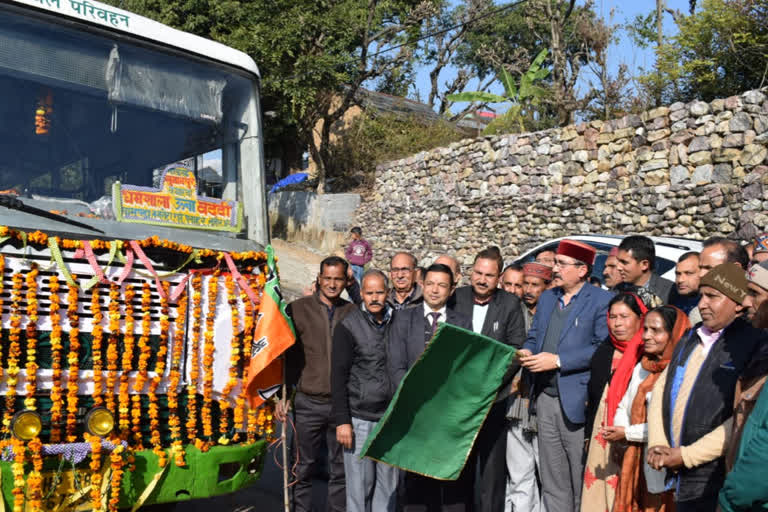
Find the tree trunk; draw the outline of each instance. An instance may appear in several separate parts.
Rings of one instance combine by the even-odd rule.
[[[656,0],[657,20],[657,51],[660,51],[663,42],[662,17],[664,4],[664,0]],[[656,95],[656,107],[662,106],[662,89],[661,84],[662,82],[661,69],[658,62],[658,52],[657,55],[657,62],[656,64],[658,81]]]

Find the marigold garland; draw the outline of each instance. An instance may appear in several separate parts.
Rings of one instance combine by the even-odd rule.
[[[43,467],[42,448],[42,442],[37,437],[29,441],[27,445],[31,453],[31,460],[33,465],[33,469],[27,477],[27,485],[29,501],[29,507],[32,512],[38,512],[42,510],[42,471]]]
[[[190,371],[189,382],[187,388],[187,420],[186,424],[187,434],[187,438],[190,442],[194,442],[197,438],[197,392],[200,370],[199,366],[200,338],[202,315],[202,277],[200,273],[195,273],[192,279],[193,305],[192,311],[193,319],[192,329],[190,338]]]
[[[254,306],[248,298],[243,290],[241,293],[241,299],[245,307],[243,335],[243,345],[242,354],[244,363],[243,370],[241,390],[236,399],[236,406],[234,412],[234,426],[236,430],[240,431],[245,429],[248,435],[249,440],[251,436],[251,415],[246,416],[246,388],[245,383],[247,382],[249,370],[249,362],[251,357],[254,325]]]
[[[142,330],[138,345],[139,352],[138,371],[134,385],[134,391],[138,393],[142,393],[148,378],[148,364],[151,354],[151,347],[149,344],[151,333],[151,311],[152,301],[150,284],[145,281],[142,286],[142,296],[141,300],[142,312],[142,319],[141,324]]]
[[[102,500],[101,487],[102,487],[101,460],[102,441],[100,437],[86,433],[84,434],[86,441],[91,445],[91,460],[89,466],[91,473],[91,486],[90,493],[92,510],[96,511],[101,510]]]
[[[107,365],[106,408],[116,417],[115,390],[118,377],[117,373],[119,356],[118,351],[118,339],[120,331],[120,288],[116,283],[110,283],[108,310],[109,320],[108,322],[109,334],[106,353]]]
[[[77,438],[76,436],[77,418],[79,383],[78,385],[80,352],[78,302],[79,289],[75,286],[68,284],[67,297],[67,315],[69,326],[69,352],[67,358],[67,362],[69,366],[67,385],[67,405],[66,438],[67,442],[75,442]]]
[[[7,377],[7,389],[5,397],[5,413],[3,419],[3,433],[10,436],[10,428],[11,420],[15,412],[16,389],[18,382],[18,375],[20,371],[19,364],[19,360],[21,353],[20,339],[21,337],[21,308],[22,294],[24,279],[21,273],[15,273],[12,277],[12,285],[10,319],[9,342]]]
[[[102,351],[103,329],[102,323],[103,319],[103,314],[101,309],[99,285],[93,287],[91,298],[90,311],[93,316],[92,333],[92,361],[94,389],[93,394],[94,405],[98,406],[103,405],[103,368]]]
[[[220,271],[217,269],[208,281],[208,309],[205,322],[203,362],[203,404],[201,413],[201,417],[203,429],[203,435],[210,439],[213,434],[212,421],[212,410],[213,370],[213,363],[215,347],[214,340],[214,329],[216,310],[216,304],[218,293],[218,282]]]
[[[13,483],[14,484],[12,492],[13,496],[13,512],[24,512],[25,494],[25,473],[24,468],[26,456],[26,448],[24,442],[13,437],[11,441],[13,449],[13,461],[12,465]]]
[[[185,334],[187,306],[187,294],[183,293],[178,302],[174,327],[169,387],[167,395],[169,411],[169,418],[168,422],[172,444],[171,450],[176,466],[185,466],[183,442],[181,434],[181,421],[178,414],[178,403],[179,387],[181,379],[181,361],[183,350]]]
[[[274,432],[275,434],[274,423],[274,404],[270,401],[266,401],[259,409],[256,423],[258,426],[258,435],[265,438],[266,440],[271,442],[275,439]]]
[[[157,352],[155,366],[155,376],[151,379],[148,392],[149,402],[150,434],[154,452],[158,458],[158,464],[160,468],[165,467],[167,460],[167,452],[163,449],[159,425],[159,410],[157,394],[157,389],[162,380],[165,370],[168,347],[169,331],[170,327],[169,322],[169,304],[167,298],[170,285],[167,281],[161,283],[165,292],[161,297],[161,302],[160,325],[159,346]]]
[[[111,476],[110,485],[110,498],[108,502],[108,508],[110,512],[117,512],[119,507],[120,499],[121,485],[124,469],[124,462],[123,454],[124,450],[122,445],[118,444],[115,449],[111,452],[110,457]],[[114,441],[118,443],[120,441]]]
[[[52,356],[52,385],[50,396],[52,402],[50,411],[51,417],[51,422],[50,439],[51,443],[57,443],[61,441],[61,425],[63,396],[62,381],[62,334],[59,290],[60,286],[57,275],[53,274],[49,279],[50,299],[50,311],[51,331],[50,337]]]
[[[127,284],[125,288],[125,326],[124,343],[122,356],[118,406],[119,408],[119,424],[120,434],[122,439],[127,439],[131,429],[131,400],[129,392],[129,372],[133,369],[132,365],[134,352],[135,330],[135,324],[133,302],[135,295],[135,290],[133,284]]]

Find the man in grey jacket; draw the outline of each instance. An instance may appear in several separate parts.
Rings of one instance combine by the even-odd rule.
[[[333,334],[331,374],[332,414],[336,424],[336,439],[344,449],[343,455],[346,478],[346,512],[365,512],[369,510],[391,512],[395,511],[398,470],[391,466],[368,459],[360,459],[362,446],[389,404],[393,390],[388,371],[387,358],[387,344],[393,310],[387,303],[388,279],[380,270],[369,270],[362,277],[362,304],[343,319],[336,327]]]

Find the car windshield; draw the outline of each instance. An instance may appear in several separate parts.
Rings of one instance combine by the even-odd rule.
[[[248,125],[249,117],[243,113],[252,105],[255,92],[253,80],[225,68],[146,48],[117,37],[111,38],[2,10],[0,20],[0,191],[32,204],[35,200],[63,200],[63,206],[45,206],[49,210],[81,211],[107,219],[111,214],[110,198],[113,182],[158,188],[161,167],[180,162],[196,172],[199,195],[236,200],[243,194],[238,188],[238,169],[222,171],[222,148],[236,143],[258,127]]]

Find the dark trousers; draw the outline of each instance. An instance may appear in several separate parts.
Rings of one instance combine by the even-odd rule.
[[[404,512],[472,512],[472,478],[475,468],[468,463],[457,480],[453,481],[444,481],[431,478],[407,471],[404,478],[405,484],[405,496],[406,504],[403,508]]]
[[[690,501],[676,502],[676,512],[716,512],[718,505],[718,495],[714,494],[709,496]]]
[[[474,500],[477,512],[503,512],[505,505],[506,481],[506,442],[507,438],[506,417],[506,400],[495,402],[491,408],[485,422],[479,432],[470,458],[476,469],[476,479],[474,487]]]
[[[331,400],[320,400],[297,391],[294,403],[294,412],[296,433],[294,442],[296,451],[294,455],[297,459],[296,474],[297,481],[293,490],[294,512],[312,512],[312,481],[317,472],[319,463],[323,458],[320,452],[327,444],[329,472],[327,505],[326,510],[336,512],[344,512],[346,508],[346,491],[343,458],[343,449],[336,439],[335,424],[331,416]]]

